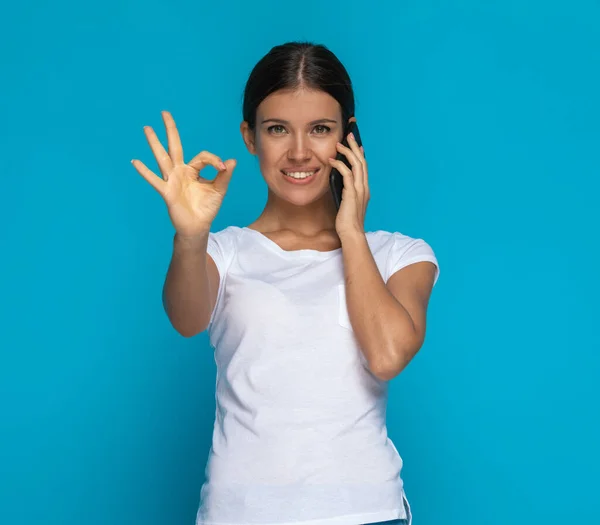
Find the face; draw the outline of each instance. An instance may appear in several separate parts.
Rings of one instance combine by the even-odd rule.
[[[338,102],[326,92],[303,89],[294,91],[279,91],[272,94],[261,103],[257,110],[255,131],[250,130],[244,121],[241,128],[244,139],[249,151],[258,157],[261,171],[270,190],[278,197],[296,205],[306,205],[329,197],[329,174],[332,169],[327,159],[337,155],[336,142],[342,140],[343,130],[341,108]]]

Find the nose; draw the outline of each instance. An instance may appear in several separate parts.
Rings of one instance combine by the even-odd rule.
[[[292,137],[292,143],[288,151],[288,159],[292,160],[297,162],[306,160],[310,158],[311,156],[310,148],[308,146],[308,139],[301,134],[298,134],[294,137]]]

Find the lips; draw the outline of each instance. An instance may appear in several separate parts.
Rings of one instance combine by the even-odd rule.
[[[290,170],[290,172],[309,172],[313,173],[307,177],[297,179],[287,175],[285,171],[281,169],[281,172],[284,176],[284,180],[292,184],[297,185],[305,185],[309,184],[315,179],[321,169],[317,168],[315,169],[311,169],[297,170],[299,169]]]
[[[292,173],[297,172],[315,172],[319,170],[321,168],[317,167],[309,167],[305,168],[285,168],[281,170],[284,174]]]

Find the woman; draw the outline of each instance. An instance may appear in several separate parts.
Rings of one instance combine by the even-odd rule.
[[[144,130],[163,177],[158,177],[139,161],[133,161],[138,172],[164,197],[175,231],[173,254],[164,285],[164,307],[174,327],[185,337],[207,330],[215,352],[217,369],[215,426],[196,525],[272,524],[355,525],[378,522],[410,523],[411,518],[400,475],[402,460],[386,432],[387,382],[401,372],[423,344],[429,296],[439,273],[436,258],[428,243],[396,232],[364,232],[364,219],[369,198],[368,171],[363,149],[349,136],[349,149],[341,145],[343,129],[354,116],[354,94],[346,69],[326,47],[304,43],[290,43],[273,48],[254,68],[245,87],[241,133],[249,152],[257,157],[269,194],[262,214],[249,227],[230,226],[216,233],[210,232],[237,163],[204,151],[185,164],[179,134],[170,113],[163,113],[168,139],[168,154],[150,127]],[[327,178],[333,166],[343,174],[342,204],[337,212]],[[213,182],[198,176],[208,164],[219,170]],[[334,159],[338,151],[345,155],[353,169]]]

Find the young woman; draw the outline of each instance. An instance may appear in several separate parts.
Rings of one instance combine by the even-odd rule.
[[[168,139],[167,153],[150,127],[144,130],[163,177],[159,177],[135,159],[136,170],[164,197],[175,231],[173,254],[164,285],[164,307],[175,329],[188,338],[207,329],[217,365],[215,426],[196,525],[356,525],[379,522],[410,523],[411,517],[400,474],[403,462],[386,431],[387,382],[401,372],[424,342],[427,304],[439,271],[435,254],[426,242],[395,232],[363,230],[369,196],[368,169],[363,150],[350,135],[348,148],[341,145],[344,127],[354,116],[354,96],[350,79],[343,65],[326,47],[307,43],[290,43],[273,48],[254,68],[245,87],[241,133],[249,152],[257,157],[269,192],[265,208],[255,221],[246,227],[230,226],[216,233],[210,231],[237,163],[204,151],[185,164],[178,130],[169,112],[163,113]],[[336,211],[327,178],[333,166],[343,174],[344,187],[340,209]],[[219,171],[214,181],[203,179],[198,173],[209,164]],[[333,158],[340,152],[347,157],[353,169]]]

